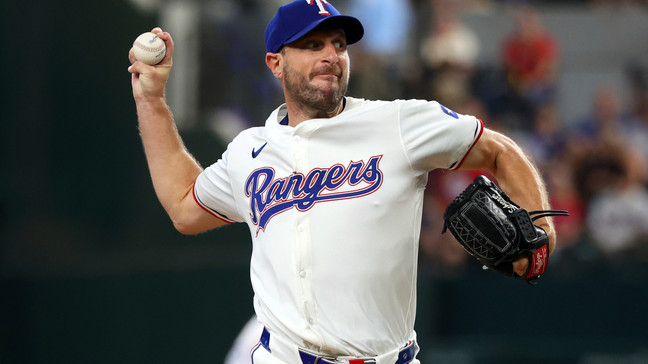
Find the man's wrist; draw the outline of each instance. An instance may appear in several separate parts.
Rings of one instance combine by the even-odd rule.
[[[138,105],[143,104],[156,104],[161,102],[162,103],[166,104],[166,99],[164,95],[164,93],[160,94],[162,95],[152,95],[134,96],[134,100]]]
[[[150,113],[169,112],[169,108],[166,101],[165,97],[144,97],[140,98],[136,98],[136,103],[138,114],[146,113]]]

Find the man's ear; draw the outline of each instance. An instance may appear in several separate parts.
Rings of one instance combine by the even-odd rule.
[[[266,54],[266,64],[275,76],[276,78],[281,79],[282,75],[282,69],[281,64],[283,60],[282,57],[283,56],[279,53],[270,53],[270,52]]]

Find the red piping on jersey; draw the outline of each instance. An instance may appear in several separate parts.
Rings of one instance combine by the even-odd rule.
[[[196,194],[195,187],[195,182],[192,187],[192,194],[194,198],[194,201],[204,210],[213,216],[229,224],[234,223],[231,221],[227,220],[218,214],[212,211],[202,204],[199,200]]]
[[[459,169],[464,162],[468,155],[482,135],[483,133],[484,128],[484,124],[482,120],[481,119],[477,119],[481,125],[480,129],[479,134],[462,159],[460,162],[454,169],[455,170]]]

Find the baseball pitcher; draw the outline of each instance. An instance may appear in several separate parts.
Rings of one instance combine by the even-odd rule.
[[[256,314],[263,328],[259,343],[251,349],[251,362],[259,364],[370,363],[386,364],[419,363],[415,330],[417,260],[423,198],[428,172],[434,169],[487,169],[510,199],[525,210],[536,211],[550,209],[543,182],[532,163],[511,139],[488,129],[474,116],[459,114],[434,101],[418,100],[375,101],[345,96],[349,80],[350,66],[348,47],[362,39],[364,28],[356,18],[340,14],[329,0],[296,0],[280,7],[265,29],[266,65],[283,86],[285,103],[269,114],[264,126],[242,131],[230,144],[220,159],[204,170],[185,148],[164,97],[165,85],[172,67],[174,43],[170,34],[158,28],[152,30],[167,44],[167,54],[160,64],[152,66],[136,61],[130,52],[133,95],[136,103],[140,131],[155,191],[178,231],[192,235],[231,223],[245,223],[249,227],[253,248],[250,273]],[[529,268],[541,244],[548,255],[555,247],[555,233],[550,217],[542,215],[533,224],[534,248],[517,247],[515,238],[511,238],[516,251],[491,266],[507,265],[511,276],[529,280]],[[453,233],[460,224],[452,224]]]

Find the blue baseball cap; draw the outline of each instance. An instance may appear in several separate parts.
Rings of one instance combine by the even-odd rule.
[[[297,0],[281,6],[274,17],[269,23],[265,32],[266,52],[276,53],[285,45],[296,41],[321,24],[325,22],[334,22],[342,28],[345,32],[347,40],[347,44],[353,44],[360,40],[363,36],[364,32],[364,28],[359,20],[351,16],[342,15],[332,4],[326,0]]]

